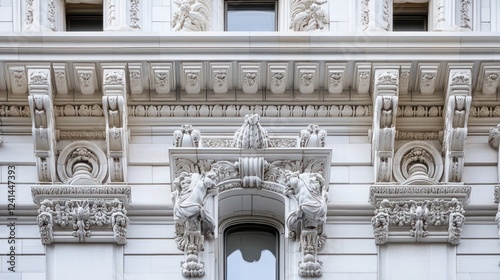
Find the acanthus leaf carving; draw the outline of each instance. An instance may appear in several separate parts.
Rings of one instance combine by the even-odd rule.
[[[173,2],[178,6],[179,10],[175,12],[171,23],[172,28],[176,31],[208,31],[210,27],[210,2],[205,0],[177,0]]]
[[[429,235],[430,227],[440,227],[448,224],[448,233],[447,242],[453,245],[458,245],[460,242],[462,227],[465,221],[463,204],[454,197],[449,200],[439,199],[415,200],[394,200],[384,199],[377,204],[374,217],[372,219],[372,223],[376,244],[386,244],[389,240],[389,232],[391,228],[397,228],[402,227],[409,228],[409,234],[415,241],[419,242],[424,241]]]
[[[40,202],[40,207],[38,211],[37,221],[41,236],[42,244],[50,244],[54,242],[54,226],[57,226],[59,231],[69,227],[72,232],[72,236],[78,238],[78,242],[86,242],[86,238],[91,237],[91,227],[95,227],[107,229],[113,232],[113,238],[116,244],[121,245],[127,244],[126,234],[129,221],[124,208],[123,202],[117,199],[102,198],[72,199],[66,199],[60,198],[56,199],[48,198]],[[64,195],[69,195],[69,193],[64,193]],[[37,195],[41,192],[36,191]]]
[[[321,5],[325,4],[328,1],[314,0],[294,0],[292,3],[291,22],[289,28],[295,31],[308,31],[321,30],[328,26],[329,21],[327,13],[322,9]]]

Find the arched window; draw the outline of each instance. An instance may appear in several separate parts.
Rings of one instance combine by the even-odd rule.
[[[225,280],[275,280],[279,279],[279,233],[277,229],[268,225],[254,224],[240,224],[228,227],[224,234]]]

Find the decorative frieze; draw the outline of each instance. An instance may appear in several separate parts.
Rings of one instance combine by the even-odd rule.
[[[470,196],[471,188],[467,186],[423,186],[419,185],[411,186],[404,186],[380,185],[370,187],[370,201],[376,208],[372,221],[372,225],[376,244],[381,245],[390,242],[446,242],[457,246],[460,242],[462,228],[465,220],[463,207],[467,204]]]
[[[413,105],[406,105],[402,106],[398,106],[397,118],[398,117],[442,117],[443,113],[443,107],[441,106],[433,106]]]
[[[42,243],[48,245],[54,242],[89,242],[111,242],[121,245],[127,244],[126,236],[129,220],[125,209],[130,199],[130,186],[91,186],[59,186],[33,186],[31,190],[34,202],[39,206],[37,220]],[[92,235],[91,228],[100,232],[97,236]]]
[[[306,0],[293,0],[291,4],[291,22],[289,28],[295,31],[310,31],[321,30],[328,26],[329,22],[328,16],[325,10],[320,6],[328,2],[326,1],[314,0],[310,1]]]
[[[194,117],[198,116],[205,117],[230,117],[243,116],[247,114],[258,114],[264,117],[358,117],[370,117],[372,106],[362,105],[269,105],[255,105],[251,106],[245,105],[131,105],[128,109],[129,116],[138,117],[186,117],[184,116]],[[65,109],[65,107],[57,107]]]

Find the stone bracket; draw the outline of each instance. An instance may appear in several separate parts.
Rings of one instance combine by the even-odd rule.
[[[444,167],[444,182],[461,182],[464,164],[465,148],[465,143],[467,135],[467,125],[471,107],[472,100],[471,93],[471,66],[456,65],[449,65],[446,105],[444,113],[445,118],[443,131],[444,135],[443,140]]]
[[[449,185],[443,186],[420,186],[416,185],[405,186],[378,185],[370,187],[370,203],[376,207],[372,221],[371,219],[376,244],[381,245],[390,242],[446,242],[457,246],[460,242],[462,227],[465,221],[463,207],[468,203],[472,187],[459,185],[453,186]]]
[[[129,222],[126,210],[131,198],[131,186],[80,186],[58,185],[56,186],[32,186],[31,189],[33,201],[38,205],[37,223],[41,237],[42,244],[48,245],[57,242],[109,242],[123,245],[127,242],[126,235]]]

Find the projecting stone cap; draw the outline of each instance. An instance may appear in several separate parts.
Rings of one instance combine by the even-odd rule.
[[[446,242],[457,246],[460,242],[462,227],[465,221],[464,206],[468,203],[472,187],[462,185],[418,186],[410,186],[378,185],[370,187],[370,203],[377,207],[371,220],[376,244],[380,245],[390,242]]]
[[[129,220],[127,216],[126,208],[131,199],[131,186],[121,186],[117,185],[109,186],[102,185],[82,186],[61,185],[57,186],[31,186],[33,201],[39,206],[37,221],[42,243],[47,245],[56,242],[104,242],[122,245],[126,243],[126,236]]]

